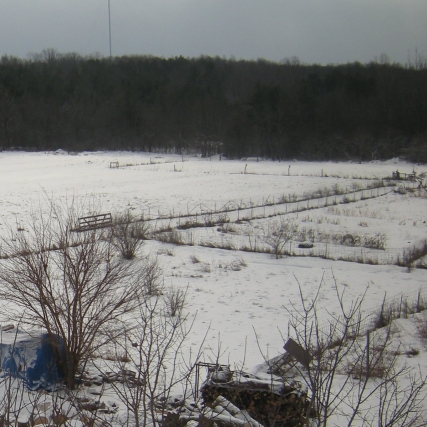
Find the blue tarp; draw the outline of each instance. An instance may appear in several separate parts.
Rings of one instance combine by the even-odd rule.
[[[54,358],[54,353],[47,334],[43,334],[35,337],[25,334],[15,333],[7,333],[8,337],[4,340],[6,334],[2,333],[2,340],[0,347],[1,366],[3,370],[2,377],[10,375],[23,380],[27,387],[33,390],[41,389],[50,390],[54,389],[63,379],[63,375],[59,367]],[[59,343],[62,352],[64,347],[60,338],[56,336],[54,339]],[[14,339],[10,344],[11,338]]]

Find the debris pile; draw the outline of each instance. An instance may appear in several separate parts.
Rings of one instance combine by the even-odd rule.
[[[305,415],[309,404],[306,387],[297,381],[293,381],[288,383],[281,378],[273,375],[259,374],[252,374],[239,371],[232,372],[221,366],[216,370],[210,373],[201,390],[204,406],[212,408],[211,414],[214,419],[221,415],[221,421],[225,422],[224,418],[237,417],[232,413],[238,409],[246,424],[257,427],[261,424],[266,427],[291,426],[302,426],[305,422]]]

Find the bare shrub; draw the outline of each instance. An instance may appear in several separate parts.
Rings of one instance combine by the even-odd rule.
[[[185,307],[186,303],[186,298],[188,287],[184,290],[177,287],[172,286],[167,289],[165,296],[165,303],[168,314],[172,317],[181,317],[182,312]]]
[[[160,255],[175,256],[175,252],[174,252],[173,248],[162,248],[157,251],[157,254]]]
[[[203,225],[206,227],[212,227],[216,225],[217,223],[217,221],[213,214],[209,213],[203,215],[202,219],[203,221]]]
[[[185,316],[170,317],[169,309],[162,304],[163,298],[140,299],[138,306],[139,311],[131,328],[125,334],[114,341],[113,349],[119,355],[124,353],[128,355],[128,362],[108,362],[107,369],[114,372],[127,372],[132,371],[134,375],[123,376],[122,382],[112,382],[111,386],[128,412],[126,421],[126,425],[146,427],[150,426],[157,427],[165,425],[165,418],[167,414],[165,406],[173,392],[179,384],[179,389],[185,398],[191,388],[192,373],[200,356],[200,350],[194,354],[183,351],[183,346],[190,336],[192,327]],[[101,373],[105,370],[105,366],[98,366]]]
[[[199,258],[195,255],[191,255],[190,257],[190,261],[194,264],[200,263],[201,262]]]
[[[334,195],[338,195],[343,194],[343,190],[340,188],[338,184],[334,184],[332,187],[332,191]]]
[[[366,341],[361,340],[363,344],[360,344],[360,347],[356,353],[354,358],[350,357],[349,364],[348,362],[346,373],[358,379],[363,378],[377,378],[384,379],[393,375],[396,363],[396,359],[399,354],[388,349],[390,346],[391,339],[387,335],[391,332],[387,329],[385,337],[374,337],[380,342],[372,343],[370,341],[371,334],[367,332]]]
[[[353,182],[352,185],[352,191],[355,192],[360,190],[364,188],[363,187],[361,183],[357,182]]]
[[[186,243],[184,238],[182,234],[175,230],[174,230],[166,232],[158,233],[155,235],[155,239],[161,242],[165,243],[169,243],[179,245],[185,245]]]
[[[139,284],[144,293],[149,296],[155,296],[162,295],[164,289],[163,272],[156,257],[155,259],[147,259],[144,264],[141,271],[139,273]]]
[[[320,241],[318,237],[319,232],[316,232],[313,228],[301,227],[303,228],[299,228],[294,237],[294,239],[303,242],[307,241],[314,242],[315,240]]]
[[[199,243],[200,246],[212,248],[218,248],[228,250],[237,250],[236,246],[230,241],[217,242],[207,241],[203,241]],[[245,250],[244,248],[240,248],[241,250]]]
[[[273,220],[269,222],[265,228],[263,228],[263,234],[262,239],[267,245],[271,247],[277,260],[284,252],[284,248],[288,241],[295,237],[298,230],[298,225],[295,219],[281,216],[280,215],[279,220]]]
[[[221,225],[226,224],[230,222],[230,219],[227,213],[219,213],[218,215],[217,213],[217,218],[216,222]]]
[[[200,262],[199,270],[202,272],[207,273],[211,273],[211,265],[207,262],[202,262],[201,264]]]
[[[223,233],[238,233],[239,231],[239,227],[235,225],[228,223],[224,223],[219,227],[218,227],[217,231],[219,231]]]
[[[3,314],[12,320],[20,321],[24,327],[39,328],[47,332],[56,360],[65,377],[66,385],[71,389],[75,387],[77,374],[93,352],[102,346],[109,337],[126,329],[126,324],[119,319],[135,310],[140,293],[132,266],[116,255],[109,234],[102,230],[91,230],[78,233],[73,232],[77,211],[73,206],[64,206],[50,202],[50,215],[46,217],[41,212],[35,213],[26,233],[20,233],[10,240],[3,239],[3,250],[10,256],[2,262],[0,273],[0,298],[9,304],[4,304]],[[48,250],[53,244],[57,246],[57,250]]]
[[[142,246],[143,240],[148,238],[149,227],[147,222],[143,221],[136,221],[130,211],[128,211],[116,217],[112,229],[112,237],[113,235],[112,243],[117,248],[124,258],[129,260],[134,258],[138,249]]]
[[[244,257],[236,257],[232,262],[232,269],[236,269],[240,270],[243,267],[247,267],[247,263],[246,262],[243,258]]]
[[[387,239],[385,234],[383,233],[377,233],[373,236],[364,236],[363,239],[363,244],[362,242],[363,247],[374,249],[379,249],[384,250],[386,247],[386,241]]]
[[[230,269],[233,271],[239,271],[242,269],[242,265],[239,262],[233,261],[230,264]]]
[[[332,193],[332,189],[327,187],[324,187],[318,190],[320,198],[321,197],[327,197],[331,195]]]
[[[152,234],[155,236],[161,233],[170,232],[173,230],[171,223],[167,224],[161,224],[158,226],[156,226]]]
[[[182,230],[184,230],[199,227],[203,227],[204,225],[203,223],[199,222],[198,223],[196,219],[189,219],[181,223],[181,221],[176,228]]]
[[[293,338],[307,353],[305,365],[296,364],[293,366],[305,381],[311,393],[311,403],[307,413],[307,425],[322,427],[328,426],[335,416],[335,425],[350,426],[354,425],[381,426],[415,426],[422,419],[423,411],[422,402],[426,394],[426,378],[408,366],[397,363],[398,352],[394,351],[390,326],[367,333],[364,328],[365,318],[361,309],[365,297],[364,295],[348,304],[344,301],[344,294],[335,287],[340,310],[339,314],[331,315],[327,323],[321,323],[317,302],[321,293],[322,282],[316,294],[310,299],[305,296],[300,285],[300,300],[297,306],[292,304],[285,307],[290,317],[288,329]],[[374,410],[370,404],[372,398],[376,399],[376,407]],[[338,417],[340,422],[336,424]]]
[[[224,270],[241,271],[243,267],[247,267],[247,263],[245,261],[242,257],[237,257],[230,261],[219,262],[216,266],[216,267],[221,268],[225,269]]]

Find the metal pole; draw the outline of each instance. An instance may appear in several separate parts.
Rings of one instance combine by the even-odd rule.
[[[111,33],[111,19],[110,4],[110,0],[108,0],[108,8],[109,26],[109,44],[110,60],[112,57],[112,50]]]

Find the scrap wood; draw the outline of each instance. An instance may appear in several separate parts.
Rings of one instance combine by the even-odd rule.
[[[236,414],[236,418],[245,420],[249,423],[251,427],[263,427],[263,425],[251,417],[247,410],[243,410],[238,414]]]
[[[242,420],[232,416],[231,414],[225,415],[227,414],[220,414],[211,409],[205,408],[207,409],[203,412],[203,416],[212,420],[216,421],[220,421],[230,425],[239,426],[243,427],[248,425],[248,421],[246,420]]]
[[[213,406],[217,406],[219,405],[223,407],[229,411],[232,415],[234,415],[238,414],[241,410],[227,399],[221,395],[219,395],[216,399],[212,405]]]
[[[212,410],[217,413],[223,415],[229,416],[233,416],[235,414],[232,414],[226,410],[223,406],[218,405],[214,407],[213,406]]]
[[[223,396],[218,396],[213,405],[214,407],[213,411],[228,415],[233,416],[238,419],[245,421],[252,427],[264,427],[258,421],[254,420],[246,410],[242,410],[240,409]]]

